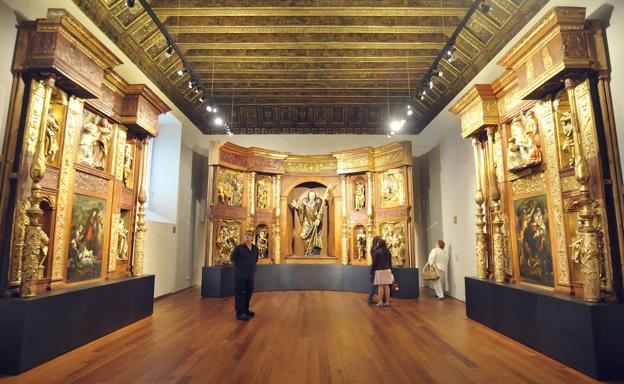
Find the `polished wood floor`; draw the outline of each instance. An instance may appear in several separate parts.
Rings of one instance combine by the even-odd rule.
[[[154,315],[15,377],[1,377],[0,383],[343,383],[564,383],[593,382],[590,378],[466,318],[464,303],[453,299],[433,300],[431,291],[424,290],[419,300],[393,300],[389,308],[377,308],[366,303],[364,294],[318,291],[267,292],[255,294],[251,305],[258,315],[248,323],[234,320],[233,298],[201,299],[197,288],[193,288],[156,301]]]

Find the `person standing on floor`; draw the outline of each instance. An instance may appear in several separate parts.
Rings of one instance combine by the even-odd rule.
[[[369,303],[367,304],[377,304],[374,300],[374,295],[375,295],[377,291],[377,287],[374,283],[374,272],[371,268],[370,279],[371,284],[370,288],[367,302]],[[372,258],[373,258],[374,252],[378,247],[379,241],[381,240],[381,236],[375,236],[372,241],[371,250],[370,249],[371,257]]]
[[[433,281],[433,287],[435,291],[437,299],[442,299],[444,296],[444,290],[446,287],[446,272],[449,258],[447,254],[444,250],[445,246],[445,242],[441,240],[438,240],[435,247],[430,252],[427,264],[435,266],[438,270],[439,278]]]
[[[378,244],[378,246],[373,253],[373,261],[371,267],[371,274],[374,274],[374,283],[378,288],[378,295],[379,299],[377,305],[378,307],[387,306],[389,305],[390,293],[390,285],[395,281],[391,271],[392,263],[392,257],[385,240],[381,239]]]
[[[245,242],[236,246],[233,251],[231,256],[231,260],[235,269],[234,276],[235,301],[236,319],[245,321],[249,321],[256,313],[249,309],[250,300],[253,292],[255,271],[259,255],[259,250],[257,246],[252,243],[253,231],[245,231]]]

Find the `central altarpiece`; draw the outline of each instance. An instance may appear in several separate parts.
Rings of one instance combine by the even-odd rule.
[[[414,267],[412,168],[411,143],[399,142],[376,148],[367,147],[320,155],[303,156],[253,147],[246,148],[227,142],[214,145],[211,149],[211,168],[209,178],[212,193],[210,198],[209,219],[205,264],[209,266],[228,265],[233,247],[242,241],[242,236],[246,230],[254,231],[254,242],[260,248],[260,264],[289,264],[294,263],[360,265],[371,264],[370,249],[373,237],[378,235],[385,239],[392,254],[394,267]]]

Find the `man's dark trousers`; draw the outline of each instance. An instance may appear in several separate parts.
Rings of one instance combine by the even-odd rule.
[[[245,314],[249,312],[249,306],[254,287],[254,280],[244,279],[236,277],[235,280],[235,309],[237,315]]]

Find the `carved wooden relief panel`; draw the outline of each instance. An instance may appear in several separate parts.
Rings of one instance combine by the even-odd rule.
[[[241,231],[242,225],[240,221],[228,220],[221,220],[217,222],[217,226],[215,248],[215,265],[222,265],[231,263],[230,257],[234,248],[241,240]]]
[[[399,168],[397,169],[392,169],[381,173],[380,178],[380,199],[382,208],[390,208],[404,205],[405,201],[405,184],[403,170]]]
[[[245,180],[243,173],[223,168],[220,168],[217,185],[217,200],[220,205],[239,207],[242,206],[245,186],[244,180]]]

